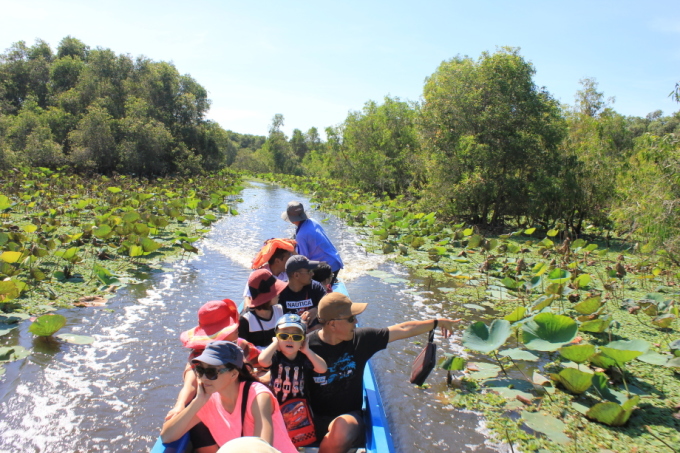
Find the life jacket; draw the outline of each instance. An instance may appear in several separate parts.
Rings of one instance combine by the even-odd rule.
[[[295,247],[297,243],[294,239],[280,238],[273,238],[265,241],[264,245],[260,250],[253,260],[251,268],[253,269],[257,269],[266,264],[277,249],[284,249],[289,251],[295,255]]]

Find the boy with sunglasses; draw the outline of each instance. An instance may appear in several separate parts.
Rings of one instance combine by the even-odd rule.
[[[270,381],[269,385],[280,405],[291,438],[296,446],[306,445],[305,441],[312,437],[301,434],[305,432],[315,432],[309,409],[309,404],[307,396],[311,372],[325,373],[327,369],[325,361],[310,349],[306,337],[306,327],[300,316],[293,314],[285,314],[278,320],[275,331],[276,335],[271,344],[261,352],[258,360],[261,366],[270,366]],[[305,413],[308,419],[305,422]]]

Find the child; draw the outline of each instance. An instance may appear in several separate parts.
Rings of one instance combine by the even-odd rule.
[[[271,272],[265,269],[257,269],[249,276],[248,285],[252,297],[249,310],[240,317],[238,331],[238,336],[252,343],[260,349],[268,347],[275,332],[276,323],[283,314],[282,306],[278,304],[278,295],[287,287],[286,283],[274,277]]]
[[[326,289],[327,293],[333,292],[331,283],[333,279],[333,273],[331,267],[326,263],[322,262],[314,271],[312,279],[320,283]]]
[[[278,320],[276,327],[276,337],[272,339],[272,343],[260,354],[259,361],[262,366],[270,366],[270,388],[279,402],[286,426],[292,441],[296,447],[308,445],[315,441],[314,427],[305,389],[312,370],[317,373],[325,373],[327,369],[325,360],[309,349],[305,334],[307,329],[300,316],[293,314],[286,314]]]

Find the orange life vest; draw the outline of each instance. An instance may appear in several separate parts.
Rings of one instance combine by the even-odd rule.
[[[296,241],[294,239],[280,238],[273,238],[265,241],[264,245],[260,250],[253,260],[251,268],[253,269],[257,269],[266,264],[277,249],[284,249],[289,251],[294,254],[295,252]]]

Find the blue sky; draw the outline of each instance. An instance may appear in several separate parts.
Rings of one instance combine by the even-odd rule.
[[[353,1],[223,1],[33,0],[0,0],[0,52],[21,39],[32,45],[37,37],[47,41],[55,50],[63,36],[72,35],[92,47],[111,48],[114,52],[173,62],[181,74],[189,74],[208,89],[212,105],[208,117],[236,132],[265,135],[276,112],[285,115],[285,130],[323,128],[343,122],[350,110],[360,110],[368,100],[381,101],[386,94],[418,102],[425,78],[432,74],[441,62],[461,54],[477,59],[483,51],[493,51],[500,46],[521,47],[521,55],[536,66],[535,82],[564,104],[573,104],[580,78],[595,77],[606,97],[615,97],[614,109],[624,115],[644,116],[660,108],[667,115],[680,110],[680,106],[667,97],[680,77],[680,0],[616,1],[579,0],[507,1]]]

